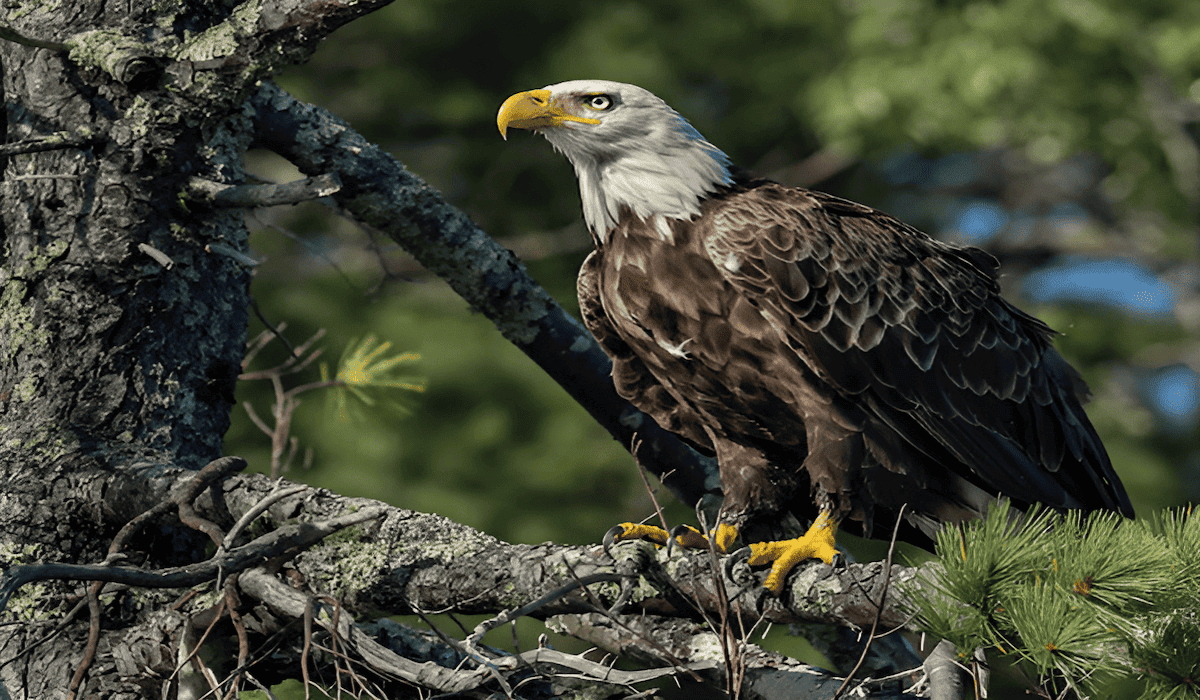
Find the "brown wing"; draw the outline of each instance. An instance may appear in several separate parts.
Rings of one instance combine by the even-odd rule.
[[[958,464],[942,465],[960,473],[971,472],[975,482],[1024,502],[1041,502],[1055,507],[1116,509],[1131,515],[1132,509],[1100,441],[1082,409],[1076,392],[1086,391],[1080,378],[1050,345],[1051,329],[1002,300],[994,276],[995,260],[980,250],[949,246],[870,208],[822,194],[765,183],[730,196],[717,208],[704,246],[716,266],[798,350],[819,378],[891,428],[920,453],[940,462],[948,452]]]
[[[652,417],[660,426],[685,438],[705,452],[711,453],[712,448],[700,422],[692,412],[678,403],[648,368],[645,363],[620,336],[602,305],[600,286],[600,251],[592,251],[584,261],[577,279],[577,292],[584,323],[613,362],[613,380],[618,394]]]

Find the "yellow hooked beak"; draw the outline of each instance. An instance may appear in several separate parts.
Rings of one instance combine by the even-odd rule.
[[[497,115],[497,126],[503,138],[507,139],[507,131],[510,127],[515,128],[535,130],[550,127],[559,126],[569,121],[591,124],[599,124],[601,120],[574,115],[568,112],[551,100],[551,91],[544,89],[538,89],[514,94],[503,103]]]

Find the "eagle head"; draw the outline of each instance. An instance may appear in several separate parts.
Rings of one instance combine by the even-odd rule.
[[[496,121],[503,137],[510,128],[529,129],[542,134],[573,163],[579,181],[584,217],[597,240],[604,241],[621,216],[623,208],[645,220],[657,217],[658,227],[664,228],[664,217],[688,220],[699,214],[701,199],[721,186],[731,184],[728,156],[703,138],[684,118],[651,92],[633,85],[603,80],[570,81],[512,95],[502,104]]]

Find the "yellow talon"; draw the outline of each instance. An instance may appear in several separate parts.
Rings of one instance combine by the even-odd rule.
[[[737,540],[739,533],[737,527],[720,522],[714,530],[713,535],[714,542],[718,551],[722,553],[727,553],[731,552],[735,541]]]
[[[613,543],[633,539],[644,539],[659,545],[665,545],[668,541],[670,536],[665,529],[655,526],[627,522],[619,524],[608,531],[603,539],[606,547]]]
[[[687,549],[707,549],[709,545],[709,541],[702,532],[691,526],[685,525],[674,528],[671,534],[674,536],[675,544]]]
[[[835,546],[836,524],[829,513],[822,511],[804,536],[795,539],[754,543],[749,546],[750,552],[749,564],[753,566],[772,565],[764,586],[777,596],[781,591],[787,574],[800,563],[808,559],[817,558],[832,566],[837,552]],[[691,526],[680,526],[669,532],[657,526],[626,522],[613,527],[605,536],[603,542],[606,549],[613,543],[633,539],[647,540],[661,546],[671,542],[688,549],[708,549],[710,539],[720,553],[729,553],[740,535],[737,526],[720,523],[707,536]]]
[[[605,548],[616,542],[637,539],[647,540],[659,545],[665,545],[673,539],[676,545],[690,549],[708,549],[711,537],[720,553],[728,553],[737,536],[737,528],[721,523],[708,537],[694,527],[685,525],[677,527],[670,532],[656,526],[626,522],[614,527],[607,532],[603,541]]]
[[[750,545],[751,555],[748,563],[755,566],[768,564],[772,566],[764,585],[769,590],[777,595],[781,592],[787,574],[801,562],[813,558],[820,559],[831,566],[836,555],[835,540],[836,525],[828,512],[822,512],[803,537],[789,540],[755,543]]]

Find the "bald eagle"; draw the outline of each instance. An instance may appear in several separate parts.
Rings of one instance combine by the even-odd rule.
[[[1021,506],[1039,502],[1057,509],[1114,510],[1132,516],[1132,506],[1082,405],[1088,388],[1051,344],[1052,329],[1000,297],[994,258],[982,250],[943,243],[875,209],[821,193],[749,176],[657,96],[635,85],[584,79],[515,94],[503,103],[496,120],[503,136],[513,127],[539,132],[570,160],[577,174],[585,219],[596,246],[579,271],[578,292],[584,321],[612,360],[617,392],[659,423],[718,459],[725,502],[711,537],[723,552],[740,542],[751,546],[751,564],[772,564],[766,587],[779,593],[788,570],[807,557],[832,562],[836,527],[857,522],[868,535],[874,520],[894,518],[903,505],[906,522],[931,538],[942,525],[979,517],[999,495]],[[617,537],[666,537],[660,530],[625,523]],[[787,528],[790,517],[816,520],[803,536]]]

